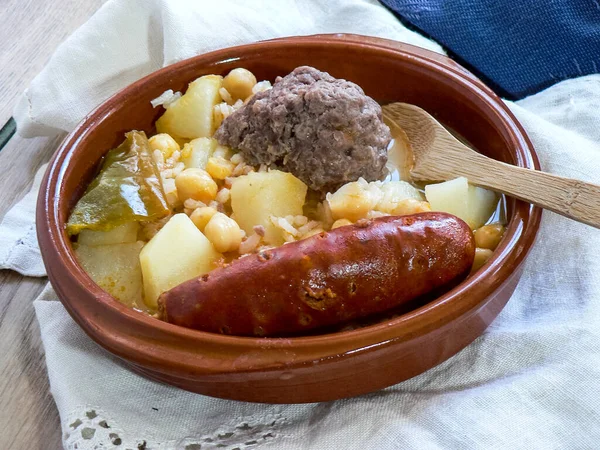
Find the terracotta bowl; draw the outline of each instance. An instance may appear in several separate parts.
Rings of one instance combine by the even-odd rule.
[[[359,84],[368,94],[380,102],[403,101],[425,108],[488,156],[523,167],[539,169],[539,162],[525,132],[502,101],[480,81],[448,58],[409,45],[360,36],[328,35],[279,39],[216,51],[186,60],[153,73],[116,94],[87,116],[65,140],[49,164],[38,199],[37,228],[40,246],[51,283],[71,316],[94,341],[129,363],[132,369],[154,379],[205,395],[247,401],[281,403],[325,401],[367,393],[406,380],[446,360],[477,338],[506,304],[520,278],[523,262],[535,239],[542,211],[525,203],[510,199],[507,206],[509,222],[506,234],[491,260],[479,271],[450,292],[425,305],[396,318],[356,330],[296,338],[243,338],[200,332],[165,323],[125,307],[99,288],[78,265],[64,228],[69,213],[93,175],[104,152],[122,142],[124,132],[134,129],[150,132],[162,109],[150,106],[150,101],[167,89],[182,90],[197,76],[212,73],[223,74],[240,65],[252,70],[260,81],[285,74],[298,66],[308,64]]]

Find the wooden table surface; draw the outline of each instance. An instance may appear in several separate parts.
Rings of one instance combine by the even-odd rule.
[[[0,128],[5,132],[0,134],[0,219],[30,189],[35,171],[48,160],[63,137],[26,139],[14,135],[7,141],[3,137],[12,133],[15,123],[9,120],[18,97],[48,60],[55,48],[103,4],[105,0],[0,0],[0,40],[2,47],[0,54]],[[46,279],[28,278],[7,270],[0,270],[0,450],[52,450],[62,448],[60,426],[58,412],[50,394],[39,328],[33,309],[33,301],[46,283]]]

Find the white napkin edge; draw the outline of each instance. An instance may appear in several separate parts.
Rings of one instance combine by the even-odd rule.
[[[25,276],[38,277],[47,276],[37,241],[36,226],[36,201],[38,196],[40,184],[47,167],[47,163],[39,168],[34,177],[33,184],[28,193],[15,205],[7,212],[0,224],[0,269],[11,269]]]

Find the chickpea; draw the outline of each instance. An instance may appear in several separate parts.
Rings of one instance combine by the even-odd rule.
[[[239,99],[244,100],[252,95],[252,89],[257,82],[256,78],[253,73],[243,68],[236,68],[229,72],[229,74],[223,79],[223,86],[235,100]]]
[[[159,150],[163,155],[165,159],[171,157],[174,152],[180,150],[180,146],[173,137],[166,133],[161,133],[156,135],[149,138],[148,142],[151,150]]]
[[[340,227],[343,226],[350,225],[353,223],[349,220],[345,219],[339,219],[335,221],[332,226],[331,229],[335,229]]]
[[[486,225],[481,227],[474,232],[476,246],[481,248],[493,250],[497,247],[504,233],[504,226],[497,223]]]
[[[483,248],[476,248],[474,260],[472,267],[471,272],[474,272],[480,269],[488,260],[492,256],[493,252],[492,250]]]
[[[207,162],[206,166],[206,170],[213,179],[219,180],[223,180],[231,175],[235,166],[234,164],[221,157],[210,157]]]
[[[218,188],[216,183],[204,169],[195,168],[189,168],[184,170],[175,178],[175,182],[179,198],[182,200],[189,199],[197,200],[208,203],[216,198]]]
[[[239,225],[233,220],[224,214],[218,212],[211,217],[204,230],[205,235],[213,245],[218,252],[224,253],[238,249],[241,243],[242,235]]]
[[[216,208],[208,207],[201,207],[195,209],[189,217],[199,230],[203,232],[206,226],[210,220],[217,212]]]

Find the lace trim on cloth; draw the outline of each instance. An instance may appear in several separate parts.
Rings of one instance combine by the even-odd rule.
[[[99,408],[87,405],[76,408],[63,420],[63,438],[64,448],[68,450],[93,450],[102,449],[137,450],[210,450],[214,449],[225,450],[238,450],[251,449],[273,440],[280,436],[279,428],[286,423],[286,419],[279,414],[267,414],[261,417],[243,418],[238,418],[210,433],[194,437],[184,437],[180,439],[159,442],[152,436],[143,436],[133,437],[128,435],[118,424],[106,417],[105,413]]]

